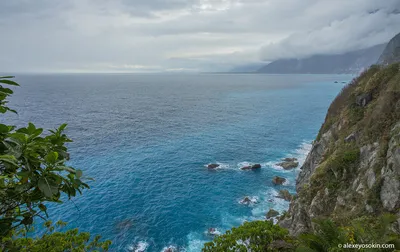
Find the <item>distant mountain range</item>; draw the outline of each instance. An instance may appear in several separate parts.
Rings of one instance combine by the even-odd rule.
[[[331,55],[317,55],[302,59],[283,59],[274,61],[262,67],[255,72],[259,73],[282,74],[345,74],[358,73],[367,68],[373,64],[376,64],[387,44],[385,43],[361,50],[353,51],[341,54]]]

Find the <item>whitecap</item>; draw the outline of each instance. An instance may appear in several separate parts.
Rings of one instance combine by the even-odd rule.
[[[231,169],[230,165],[226,163],[218,162],[214,162],[216,163],[210,163],[203,166],[207,168],[208,168],[208,165],[213,164],[218,164],[219,166],[215,168],[209,170],[214,170],[227,169]]]
[[[135,245],[129,245],[128,248],[129,251],[138,252],[145,252],[147,249],[149,245],[148,243],[144,241],[141,241],[139,242]]]
[[[240,199],[239,201],[238,199],[238,203],[244,205],[253,206],[259,202],[259,197],[257,196],[245,196],[245,197]],[[244,201],[246,197],[247,198],[249,199],[249,202]]]
[[[188,245],[186,251],[189,252],[197,252],[201,251],[204,246],[204,243],[209,242],[201,237],[204,236],[197,233],[192,232],[187,235]]]
[[[259,204],[256,205],[252,210],[252,215],[257,219],[263,219],[265,218],[265,214],[272,208],[281,213],[282,212],[288,209],[289,205],[289,202],[277,197],[280,193],[278,191],[272,188],[269,188],[268,190],[261,193],[262,197],[262,199]]]
[[[308,141],[303,141],[298,148],[291,152],[286,154],[282,158],[278,160],[270,161],[263,163],[262,166],[266,166],[280,171],[288,173],[289,172],[293,172],[293,170],[299,170],[304,163],[306,159],[308,154],[311,150],[312,149],[312,145],[313,144]],[[299,163],[298,167],[296,169],[292,169],[286,170],[277,164],[281,162],[285,158],[296,158]]]
[[[171,245],[167,247],[165,247],[160,251],[163,252],[167,251],[170,252],[178,252],[178,250],[176,246]]]

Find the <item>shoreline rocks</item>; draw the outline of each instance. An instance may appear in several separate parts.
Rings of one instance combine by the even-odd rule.
[[[267,213],[266,216],[267,220],[268,219],[275,217],[279,215],[279,212],[271,208]]]
[[[214,227],[210,228],[207,230],[207,234],[211,236],[216,236],[222,234],[216,229],[218,228],[212,228]]]
[[[258,202],[256,197],[245,196],[242,200],[239,201],[240,204],[247,205],[259,203]]]
[[[253,164],[255,165],[250,165],[241,167],[240,169],[243,170],[254,170],[259,169],[261,168],[261,164]]]
[[[287,181],[285,178],[277,176],[276,176],[272,179],[272,183],[275,185],[281,185]]]
[[[299,163],[297,160],[297,158],[285,158],[281,160],[284,161],[276,164],[276,165],[280,166],[286,170],[293,169],[297,167],[298,167]]]
[[[176,247],[174,246],[170,246],[168,247],[163,249],[163,252],[174,252],[178,251]]]
[[[279,195],[275,197],[283,199],[287,201],[291,201],[292,197],[293,197],[288,190],[284,189],[285,190],[280,190],[279,193]]]
[[[209,169],[215,169],[219,167],[221,165],[213,163],[212,164],[208,164],[207,167]]]

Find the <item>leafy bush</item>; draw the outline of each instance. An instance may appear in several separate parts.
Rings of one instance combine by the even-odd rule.
[[[250,251],[254,252],[275,251],[293,251],[292,245],[292,241],[288,235],[288,231],[276,225],[274,225],[272,221],[256,221],[252,222],[246,222],[242,225],[229,231],[222,235],[217,237],[211,242],[205,244],[202,252],[215,252],[238,251],[243,251],[245,252]]]
[[[400,247],[400,236],[390,229],[390,225],[396,221],[396,216],[387,214],[385,214],[378,218],[365,216],[354,220],[350,222],[345,226],[341,226],[329,219],[324,219],[314,220],[314,232],[303,234],[298,237],[299,246],[298,246],[296,251],[323,252],[343,251],[343,248],[337,245],[350,244],[394,244],[398,250]],[[383,250],[385,249],[346,249],[349,251],[393,251],[393,249]]]
[[[63,239],[76,239],[80,241],[88,241],[88,234],[70,230],[66,233],[56,233],[44,236],[38,239],[18,238],[24,231],[28,230],[37,218],[48,219],[46,204],[50,202],[62,203],[61,196],[66,195],[68,199],[74,197],[84,189],[90,188],[84,181],[83,171],[69,167],[64,163],[70,158],[65,144],[72,141],[63,133],[67,125],[63,124],[58,129],[50,130],[47,135],[43,134],[43,129],[29,123],[27,127],[20,128],[10,125],[0,124],[0,250],[9,250],[9,246],[17,246],[18,250],[45,251],[37,248],[59,246],[66,243],[66,248],[80,248],[84,243],[80,242],[64,243]],[[0,113],[17,112],[6,106],[8,102],[7,98],[14,92],[2,85],[20,86],[12,80],[12,76],[0,77]],[[98,244],[98,237],[94,245]]]

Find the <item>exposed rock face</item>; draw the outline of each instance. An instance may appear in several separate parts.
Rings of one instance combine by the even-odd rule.
[[[356,133],[351,133],[351,134],[347,136],[344,140],[344,141],[348,143],[352,141],[355,141],[356,139]]]
[[[292,235],[297,235],[312,229],[312,219],[319,217],[328,217],[338,221],[348,218],[357,218],[367,214],[372,215],[378,215],[384,212],[389,212],[398,216],[398,224],[397,231],[400,225],[400,64],[394,64],[384,67],[373,67],[346,87],[332,103],[329,109],[324,123],[303,165],[296,181],[297,197],[292,198],[287,217],[278,223],[283,227],[287,227]],[[281,192],[282,197],[287,193]]]
[[[356,97],[356,103],[358,106],[365,107],[372,99],[372,94],[370,93],[365,93],[367,94],[362,94]]]
[[[400,207],[400,144],[400,123],[397,123],[391,132],[391,136],[388,147],[387,156],[387,162],[386,166],[381,169],[381,174],[383,179],[380,193],[380,197],[384,208],[389,211],[398,210]]]
[[[275,185],[281,185],[286,182],[286,179],[278,176],[276,176],[272,179],[272,183]]]

